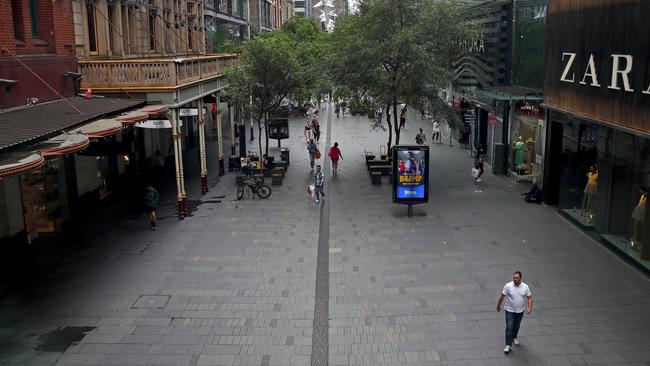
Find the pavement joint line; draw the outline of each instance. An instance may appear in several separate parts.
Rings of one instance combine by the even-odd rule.
[[[312,339],[311,366],[328,366],[329,360],[329,256],[329,218],[330,210],[333,200],[331,193],[334,189],[335,185],[330,175],[329,179],[325,179],[325,190],[328,198],[326,202],[323,198],[320,208],[320,218],[317,257],[314,313]],[[327,134],[325,146],[329,147],[331,143],[332,115],[331,110],[331,105],[328,104],[327,111],[328,116],[327,121]],[[324,175],[329,171],[330,161],[325,156],[322,169]]]

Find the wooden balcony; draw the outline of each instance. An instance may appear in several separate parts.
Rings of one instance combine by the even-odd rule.
[[[79,61],[79,72],[83,75],[82,84],[82,92],[87,84],[91,84],[93,91],[102,92],[145,92],[168,91],[186,87],[220,77],[227,66],[240,63],[237,54],[214,54],[216,55],[194,56],[171,58],[142,59],[126,60],[91,60]]]

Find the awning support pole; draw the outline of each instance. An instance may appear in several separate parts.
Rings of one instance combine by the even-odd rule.
[[[208,191],[208,173],[206,159],[205,127],[205,117],[203,111],[203,100],[199,98],[198,103],[198,118],[199,140],[200,155],[201,177],[201,193],[205,195]]]
[[[220,105],[220,93],[215,94],[217,108],[216,113],[217,134],[217,138],[219,166],[219,176],[225,175],[224,158],[223,140],[221,108]]]
[[[178,122],[178,110],[174,108],[170,110],[168,115],[172,126],[172,137],[174,149],[175,167],[177,190],[178,214],[179,219],[183,220],[185,216],[183,205],[183,193],[182,182],[183,178],[182,167],[182,158],[180,150],[180,139],[181,137],[179,133]]]

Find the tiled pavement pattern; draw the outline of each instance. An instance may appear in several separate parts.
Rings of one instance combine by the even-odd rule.
[[[369,131],[368,117],[333,117],[331,141],[339,141],[344,158],[326,204],[332,204],[329,219],[329,365],[650,365],[650,286],[647,279],[558,216],[553,208],[524,203],[519,194],[528,188],[487,174],[482,185],[474,186],[469,175],[471,164],[467,151],[445,145],[431,146],[431,203],[414,207],[414,217],[406,218],[406,207],[392,205],[386,177],[382,186],[372,186],[363,161],[363,147],[377,153],[386,135]],[[320,210],[309,201],[305,192],[310,176],[302,139],[302,119],[292,121],[292,140],[282,142],[292,148],[290,168],[283,186],[275,186],[269,200],[249,199],[234,201],[234,178],[231,173],[212,186],[209,195],[201,196],[197,177],[188,178],[189,200],[196,206],[192,216],[181,222],[174,219],[173,194],[167,195],[158,232],[150,232],[145,219],[117,218],[102,223],[100,235],[39,278],[38,282],[0,301],[0,365],[310,365]],[[535,297],[534,315],[524,317],[520,337],[522,344],[506,357],[503,353],[503,314],[495,313],[496,294],[516,269],[521,270]],[[412,142],[417,128],[425,124],[411,113],[403,141]]]

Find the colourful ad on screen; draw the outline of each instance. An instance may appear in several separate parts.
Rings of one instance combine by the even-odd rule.
[[[396,203],[404,203],[408,204],[419,203],[423,203],[428,201],[428,149],[421,147],[396,147],[394,154],[394,191],[393,198]]]

